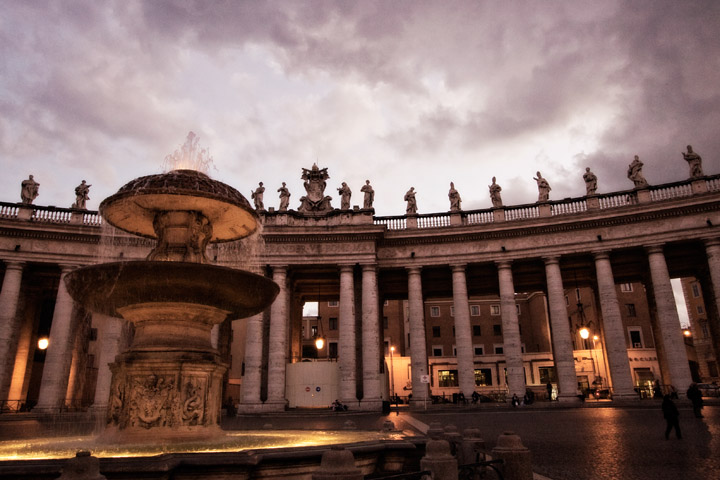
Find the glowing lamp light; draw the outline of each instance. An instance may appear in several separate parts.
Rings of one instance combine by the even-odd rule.
[[[320,336],[318,336],[315,340],[315,345],[318,350],[321,350],[324,346],[324,338]]]
[[[683,331],[683,335],[687,337],[690,337],[691,335],[691,331],[688,329],[684,329]]]
[[[599,337],[598,335],[594,335],[593,338],[593,340],[597,341],[598,339],[599,341]]]
[[[43,350],[47,349],[49,344],[49,340],[47,337],[43,337],[38,339],[38,349]]]
[[[579,331],[580,337],[585,340],[589,338],[590,333],[587,327],[582,327]]]

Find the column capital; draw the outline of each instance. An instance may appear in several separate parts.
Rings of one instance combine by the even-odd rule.
[[[610,251],[606,250],[601,250],[603,251],[593,251],[592,254],[595,260],[609,260],[610,258]]]
[[[365,263],[360,265],[363,271],[376,271],[377,269],[377,264],[375,263]]]
[[[501,260],[495,262],[498,269],[498,270],[503,269],[511,269],[512,265],[512,261],[510,260]]]
[[[271,263],[270,267],[273,271],[273,273],[276,271],[285,271],[285,273],[288,269],[288,265],[284,264],[276,265],[272,265]]]
[[[645,246],[645,249],[648,254],[658,254],[656,253],[664,254],[664,244],[651,244],[653,245],[649,245]]]
[[[709,247],[713,247],[720,246],[720,238],[707,238],[703,240],[706,248]]]
[[[545,265],[559,264],[560,259],[560,255],[554,255],[552,256],[548,256],[542,257],[543,261],[544,261]]]
[[[26,264],[26,262],[24,261],[8,260],[3,260],[4,265],[5,263],[6,270],[22,270]]]
[[[467,265],[466,263],[459,263],[455,264],[451,264],[450,266],[452,271],[455,272],[465,272]]]
[[[422,267],[420,266],[412,266],[408,267],[405,267],[409,274],[420,274]]]
[[[338,267],[341,273],[346,272],[352,272],[354,269],[355,264],[339,264]]]
[[[80,267],[77,265],[61,264],[57,265],[59,266],[61,270],[61,274],[65,275],[66,274]]]

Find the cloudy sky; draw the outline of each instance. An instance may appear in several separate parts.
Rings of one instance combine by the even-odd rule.
[[[375,188],[377,215],[404,215],[403,194],[414,185],[420,213],[448,211],[448,183],[454,180],[466,210],[490,207],[487,186],[496,175],[506,205],[536,202],[535,172],[539,169],[552,185],[551,200],[584,195],[583,172],[587,165],[599,176],[599,193],[632,188],[625,171],[634,154],[639,154],[651,185],[687,179],[689,171],[681,153],[689,142],[703,156],[705,174],[720,174],[720,2],[714,1],[401,1],[272,1],[146,0],[60,1],[0,0],[0,188],[2,201],[19,202],[19,183],[31,173],[41,185],[36,204],[68,207],[74,200],[74,188],[83,178],[93,185],[89,209],[136,176],[162,172],[164,157],[179,147],[192,129],[215,158],[211,176],[234,186],[247,196],[260,180],[266,185],[265,205],[278,207],[277,189],[284,180],[292,192],[291,208],[296,208],[304,191],[299,174],[314,163],[329,169],[328,191],[339,207],[336,188],[345,180],[354,191],[353,204],[361,204],[360,186],[369,178]]]

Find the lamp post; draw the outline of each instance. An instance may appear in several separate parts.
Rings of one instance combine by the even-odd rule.
[[[390,351],[391,363],[390,368],[391,366],[391,377],[390,381],[391,385],[391,393],[392,397],[391,397],[394,401],[395,397],[394,378],[394,353],[395,347],[391,345],[389,349]]]

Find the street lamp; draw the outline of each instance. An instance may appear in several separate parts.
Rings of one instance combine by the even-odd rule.
[[[38,339],[38,349],[42,350],[46,350],[48,348],[49,344],[49,339],[46,337],[42,337]]]
[[[320,317],[318,317],[317,322],[318,326],[315,337],[314,341],[316,348],[318,351],[323,349],[325,342],[325,340],[322,334],[322,321]]]

